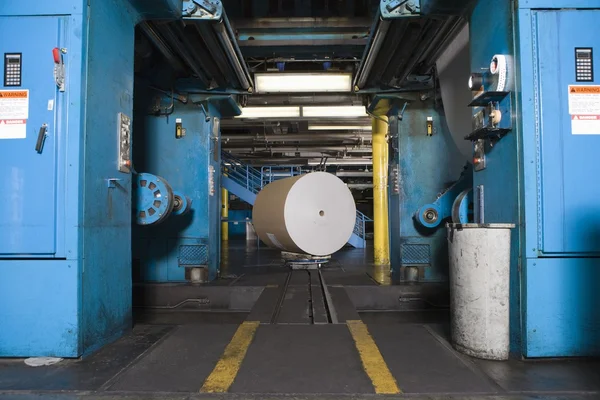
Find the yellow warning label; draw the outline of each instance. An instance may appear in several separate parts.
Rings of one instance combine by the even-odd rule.
[[[569,86],[569,93],[576,94],[600,94],[600,86]]]

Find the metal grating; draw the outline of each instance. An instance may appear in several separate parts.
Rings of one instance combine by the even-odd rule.
[[[402,265],[429,264],[430,264],[430,245],[426,244],[403,244],[401,247],[401,261]]]
[[[179,265],[187,266],[192,265],[208,265],[208,246],[204,245],[180,245],[179,248]]]

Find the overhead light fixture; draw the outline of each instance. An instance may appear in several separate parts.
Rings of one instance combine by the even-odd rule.
[[[300,107],[243,107],[242,110],[242,114],[234,118],[289,118],[300,117]]]
[[[308,130],[319,130],[319,131],[323,130],[327,131],[336,130],[343,130],[366,131],[372,131],[372,125],[315,125],[309,124]]]
[[[255,91],[258,93],[295,93],[318,92],[351,92],[352,86],[352,74],[324,73],[257,73],[255,76]]]
[[[339,117],[364,117],[368,116],[368,115],[364,106],[311,106],[309,107],[303,107],[303,117],[332,117],[334,118]]]

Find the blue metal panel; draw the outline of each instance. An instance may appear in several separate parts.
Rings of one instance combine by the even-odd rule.
[[[90,6],[89,35],[87,54],[88,60],[86,82],[87,100],[85,118],[85,147],[83,227],[83,270],[82,279],[83,295],[82,336],[84,352],[88,352],[101,346],[131,327],[131,197],[131,174],[118,172],[118,114],[123,113],[131,117],[133,110],[134,44],[134,27],[137,16],[125,0],[110,1],[92,1]],[[110,188],[106,181],[112,178],[119,179],[115,188]]]
[[[459,177],[465,163],[449,131],[444,117],[435,108],[433,102],[411,103],[407,107],[402,121],[397,124],[397,136],[390,139],[395,152],[390,153],[391,163],[399,166],[399,194],[390,192],[390,251],[392,268],[395,275],[399,277],[401,267],[417,264],[409,249],[417,248],[422,249],[426,247],[429,255],[423,274],[423,281],[445,281],[448,276],[448,265],[446,235],[444,227],[436,229],[426,229],[417,224],[413,218],[415,211],[425,204],[430,203],[441,192]],[[430,115],[434,121],[434,136],[427,136],[427,119]],[[390,125],[393,130],[396,125],[392,122]],[[422,265],[423,258],[421,257],[418,264]],[[390,133],[393,137],[395,132]]]
[[[600,283],[600,259],[582,258],[563,259],[555,258],[546,259],[528,259],[526,266],[526,307],[524,311],[526,316],[524,342],[525,340],[524,356],[531,357],[600,356]]]
[[[57,124],[56,111],[59,107],[57,103],[57,88],[53,80],[54,63],[52,57],[52,48],[61,46],[61,23],[65,23],[64,18],[54,17],[3,17],[0,21],[0,36],[14,38],[9,41],[3,40],[0,44],[0,52],[3,64],[4,53],[18,52],[22,54],[22,87],[0,87],[0,90],[21,91],[28,91],[28,116],[25,132],[26,138],[4,139],[0,130],[0,181],[5,186],[0,192],[0,254],[16,256],[22,254],[50,256],[56,253],[57,231],[56,220],[57,204],[64,204],[64,192],[57,192],[57,176],[64,173],[64,159],[57,163],[58,142],[61,136],[61,126]],[[43,125],[47,125],[48,135],[40,155],[35,149],[39,131]],[[15,34],[25,29],[38,39],[32,41],[28,36]],[[49,111],[49,101],[54,105]],[[4,117],[0,114],[0,121]]]
[[[520,222],[520,127],[517,126],[486,152],[487,169],[474,173],[474,186],[483,185],[485,196],[485,223],[514,223],[518,228],[512,231],[511,251],[510,294],[510,318],[511,352],[520,354],[521,333],[520,304],[520,250],[523,226]],[[514,55],[513,16],[513,1],[480,0],[473,11],[470,20],[471,71],[479,72],[483,68],[489,68],[490,62],[495,54]],[[521,98],[511,93],[513,108],[520,104]],[[513,110],[513,115],[523,115]],[[515,71],[514,66],[510,64],[510,70]]]
[[[598,8],[600,5],[597,0],[519,0],[518,3],[518,7],[522,9],[551,9],[574,8],[586,9],[593,8]]]
[[[239,237],[246,238],[246,223],[244,222],[247,218],[252,219],[252,210],[229,210],[228,217],[229,221],[230,221],[228,225],[230,238],[235,237]]]
[[[542,216],[542,241],[540,250],[545,253],[600,253],[600,185],[595,184],[600,166],[598,151],[600,147],[600,126],[597,135],[577,135],[572,133],[569,109],[569,85],[585,84],[576,82],[575,63],[575,47],[600,47],[600,30],[597,24],[600,19],[600,11],[563,10],[559,11],[540,11],[533,14],[537,39],[537,73],[540,91],[538,116],[540,155],[541,191],[540,196]],[[600,53],[595,55],[596,85],[600,82]]]
[[[129,0],[132,5],[141,16],[144,19],[166,19],[173,18],[173,19],[181,17],[182,13],[182,0]]]
[[[590,239],[598,236],[599,219],[597,201],[591,204],[590,197],[598,187],[592,184],[597,178],[598,164],[594,149],[599,147],[595,136],[572,136],[567,97],[567,84],[574,84],[574,46],[598,47],[598,11],[551,10],[535,11],[521,9],[518,16],[520,79],[522,106],[523,158],[523,204],[526,230],[523,238],[524,274],[523,296],[524,302],[523,327],[524,333],[523,354],[529,357],[588,356],[599,354],[598,345],[600,341],[599,289],[600,259],[580,258],[567,258],[568,253],[547,254],[541,251],[566,252],[586,252],[599,250],[597,238],[595,247]],[[567,8],[600,6],[597,2],[572,1],[520,2],[521,7],[527,5],[548,9],[562,7]],[[541,258],[560,254],[561,258]]]
[[[81,290],[78,283],[81,278],[76,261],[60,261],[50,260],[42,261],[18,260],[6,261],[0,260],[0,318],[2,328],[0,330],[0,357],[50,356],[75,357],[81,354],[79,339],[81,333],[79,329],[79,315],[81,311]]]
[[[7,15],[17,16],[34,15],[42,16],[53,15],[77,15],[83,14],[86,8],[87,2],[86,0],[63,0],[45,1],[41,0],[29,1],[17,1],[5,0],[0,2],[0,16]],[[101,0],[93,0],[96,1],[103,1]]]

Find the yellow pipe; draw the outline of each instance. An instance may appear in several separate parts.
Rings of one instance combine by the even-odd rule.
[[[388,218],[388,158],[389,160],[387,139],[388,127],[388,122],[387,113],[389,109],[389,102],[386,100],[380,100],[373,113],[372,124],[373,177],[374,230],[374,265],[390,265]]]
[[[221,217],[228,220],[229,204],[229,197],[227,189],[222,188],[221,195],[221,201],[222,205],[221,210]],[[228,222],[224,220],[221,224],[221,238],[223,242],[227,242],[229,237],[228,228]]]

